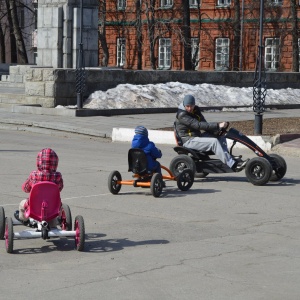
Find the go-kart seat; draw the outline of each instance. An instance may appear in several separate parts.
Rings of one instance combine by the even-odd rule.
[[[47,181],[43,181],[36,184],[32,187],[27,204],[25,206],[25,217],[28,218],[30,217],[39,222],[44,221],[48,222],[58,216],[60,212],[61,204],[60,192],[58,187],[55,183]]]
[[[195,157],[200,159],[201,158],[207,158],[209,154],[210,155],[214,155],[214,153],[213,151],[209,151],[205,152],[196,150],[191,148],[186,148],[188,147],[183,146],[183,143],[181,137],[180,137],[176,127],[176,122],[174,122],[174,135],[177,146],[173,149],[180,154],[184,154],[188,155],[190,153]]]
[[[139,175],[143,175],[148,173],[152,173],[148,170],[147,169],[147,158],[145,153],[142,149],[136,148],[130,148],[128,154],[128,171],[132,171],[134,173]]]

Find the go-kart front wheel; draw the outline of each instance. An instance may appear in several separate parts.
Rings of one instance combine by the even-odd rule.
[[[176,177],[185,169],[190,169],[194,175],[196,171],[196,167],[195,163],[191,157],[187,155],[181,154],[172,159],[171,163],[170,161],[170,166],[169,168],[173,175]]]
[[[82,251],[84,250],[85,240],[85,228],[83,216],[79,215],[75,217],[74,225],[75,235],[75,249],[78,251]]]
[[[163,187],[163,179],[161,174],[159,173],[154,173],[151,179],[150,189],[153,196],[155,197],[159,197],[161,195]]]
[[[7,217],[6,219],[5,226],[5,244],[7,253],[12,253],[13,251],[13,239],[14,235],[13,226],[13,222],[11,217]]]
[[[269,180],[272,174],[272,167],[268,160],[264,158],[260,157],[255,157],[248,161],[246,165],[245,170],[246,176],[249,182],[250,182],[254,185],[259,185],[257,186],[265,185]]]
[[[275,154],[270,154],[269,156],[274,160],[277,166],[277,168],[273,169],[272,174],[270,180],[271,181],[277,181],[281,179],[285,176],[287,169],[287,165],[284,159],[284,158],[279,155]]]
[[[60,224],[59,224],[62,230],[71,231],[72,229],[72,218],[71,211],[68,205],[66,204],[62,204],[61,211]]]
[[[184,169],[179,175],[177,179],[177,184],[178,188],[182,191],[186,191],[190,189],[193,184],[194,180],[194,176],[193,172],[189,169]]]
[[[4,239],[5,227],[5,215],[4,208],[2,207],[0,207],[0,238],[1,240]]]
[[[108,185],[109,191],[113,194],[118,194],[121,188],[121,184],[118,184],[117,181],[122,181],[122,179],[121,175],[119,171],[114,170],[114,171],[111,172],[108,178]]]

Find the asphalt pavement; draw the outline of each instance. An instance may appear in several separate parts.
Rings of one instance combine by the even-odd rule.
[[[25,196],[20,187],[35,163],[37,149],[50,144],[60,156],[59,170],[63,175],[65,187],[61,194],[63,203],[70,206],[73,218],[77,215],[82,215],[85,223],[86,243],[84,252],[73,251],[73,239],[19,239],[14,241],[14,252],[11,256],[6,253],[3,239],[0,246],[1,266],[0,271],[1,293],[0,299],[37,298],[48,300],[66,295],[73,299],[93,299],[101,297],[108,300],[197,299],[251,300],[255,299],[290,300],[299,299],[299,273],[300,263],[298,258],[299,198],[299,157],[284,156],[288,166],[288,171],[284,179],[278,182],[271,182],[264,186],[254,186],[248,182],[244,172],[223,174],[213,174],[205,179],[196,179],[190,191],[186,192],[179,191],[174,181],[168,181],[161,198],[154,198],[148,189],[138,189],[125,185],[117,196],[108,192],[107,179],[112,170],[119,170],[124,179],[129,178],[127,162],[128,143],[110,143],[113,128],[132,128],[141,124],[152,130],[172,126],[175,113],[112,116],[76,117],[68,115],[50,115],[46,108],[45,115],[14,113],[2,109],[0,113],[0,129],[8,129],[1,131],[1,164],[0,205],[4,207],[6,216],[12,216],[19,203]],[[253,112],[206,112],[208,121],[233,120],[245,120],[254,118]],[[278,110],[264,113],[264,118],[299,116],[299,110]],[[279,145],[279,151],[300,153],[300,138]],[[161,163],[167,166],[176,153],[167,145],[160,145],[163,155]],[[58,134],[83,135],[78,138],[57,138]],[[15,233],[25,229],[15,227]],[[30,131],[34,133],[24,134],[20,131]]]
[[[53,148],[59,156],[59,168],[64,180],[64,188],[61,194],[62,202],[70,207],[73,219],[80,214],[84,219],[86,239],[84,252],[74,251],[74,238],[28,239],[14,239],[13,254],[6,254],[4,239],[0,244],[0,265],[1,299],[12,300],[24,298],[50,300],[64,297],[68,299],[143,300],[242,300],[298,300],[300,291],[299,229],[300,191],[299,178],[300,158],[286,156],[287,172],[282,180],[261,186],[255,186],[248,182],[245,172],[220,174],[211,174],[203,179],[197,178],[189,191],[184,192],[179,190],[175,181],[168,180],[160,198],[154,198],[149,190],[124,185],[117,195],[111,194],[108,188],[108,178],[113,170],[118,170],[125,180],[133,178],[128,169],[127,157],[129,144],[118,142],[112,143],[81,136],[71,138],[1,129],[1,161],[0,206],[4,207],[5,216],[11,217],[22,199],[27,196],[21,189],[22,184],[35,165],[37,152],[45,146]],[[176,154],[169,145],[160,145],[163,155],[160,162],[167,167]],[[14,226],[14,233],[26,230],[25,226]],[[240,153],[247,158],[249,153]]]
[[[111,139],[114,128],[122,129],[126,128],[133,129],[138,125],[142,125],[148,128],[148,130],[154,129],[155,130],[172,126],[174,121],[175,113],[136,114],[105,116],[99,116],[77,117],[68,109],[60,108],[55,109],[39,108],[38,113],[25,113],[13,112],[6,108],[0,108],[0,129],[9,129],[42,133],[61,132],[59,133],[79,134],[94,137]],[[211,121],[234,121],[251,120],[255,118],[253,111],[212,111],[205,111],[206,120]],[[280,152],[284,151],[300,153],[300,140],[299,135],[287,135],[281,137],[282,143],[276,147]],[[300,113],[300,109],[273,109],[267,111],[263,114],[263,118],[278,118],[299,117]],[[59,109],[59,114],[56,113]]]

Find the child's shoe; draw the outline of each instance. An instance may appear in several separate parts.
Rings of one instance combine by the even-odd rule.
[[[22,223],[24,224],[22,225],[29,226],[30,224],[30,223],[29,219],[25,221],[21,220],[20,221],[19,214],[19,210],[16,210],[14,213],[14,215],[15,219],[21,222]]]

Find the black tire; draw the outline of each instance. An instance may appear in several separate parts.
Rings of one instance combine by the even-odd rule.
[[[170,161],[170,166],[169,168],[173,175],[176,177],[185,169],[190,169],[194,175],[196,171],[196,167],[195,163],[191,157],[187,155],[181,154],[172,159],[171,163]]]
[[[5,226],[5,240],[6,252],[8,253],[12,253],[13,251],[13,239],[14,235],[13,228],[13,222],[11,217],[7,217],[6,219]]]
[[[4,208],[2,207],[0,207],[0,240],[3,240],[4,239],[5,227],[5,215]]]
[[[151,192],[154,197],[159,197],[161,195],[163,187],[163,179],[161,174],[160,173],[156,173],[152,175],[150,187]]]
[[[60,226],[62,230],[71,231],[72,229],[72,218],[71,211],[68,205],[66,204],[62,204],[61,211],[61,221]]]
[[[75,249],[78,251],[82,251],[84,250],[85,240],[85,229],[84,220],[82,216],[81,215],[77,215],[75,218],[74,225],[74,229],[76,233],[75,236]]]
[[[192,187],[194,180],[194,176],[193,172],[189,169],[184,169],[179,175],[177,179],[177,184],[178,188],[182,191],[186,191],[190,189]]]
[[[246,176],[249,182],[250,182],[254,185],[259,185],[257,186],[265,185],[269,180],[272,174],[272,167],[270,163],[267,159],[260,157],[255,157],[248,161],[246,165],[245,170]]]
[[[117,171],[115,170],[111,172],[108,178],[108,185],[109,191],[113,194],[118,194],[121,189],[121,184],[118,184],[117,181],[121,181],[122,179],[121,174]]]
[[[279,167],[277,170],[273,169],[272,174],[270,178],[270,181],[275,182],[273,181],[277,181],[281,179],[285,176],[287,170],[287,166],[286,162],[283,157],[279,156],[281,155],[273,154],[268,155],[274,160]]]
[[[205,172],[198,173],[200,172],[196,172],[194,176],[196,178],[203,178],[208,177],[206,176],[210,174]]]

